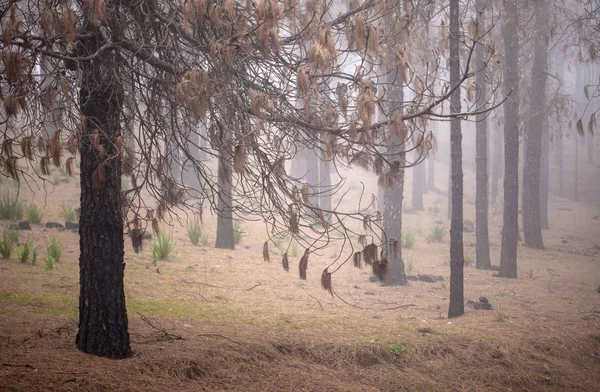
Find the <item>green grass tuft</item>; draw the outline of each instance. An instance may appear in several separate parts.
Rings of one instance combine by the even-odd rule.
[[[2,239],[0,242],[0,254],[3,259],[9,259],[15,246],[16,246],[17,242],[14,237],[14,230],[5,230],[2,235]],[[18,238],[18,231],[17,233],[17,240]]]
[[[503,310],[499,307],[496,311],[496,318],[498,322],[503,322],[505,318],[505,316]]]
[[[157,259],[164,260],[168,258],[170,254],[174,251],[175,247],[175,243],[165,231],[161,231],[158,236],[156,240],[152,243],[151,247],[151,251],[153,263],[155,265]]]
[[[63,244],[59,241],[55,239],[52,239],[47,245],[47,249],[48,259],[50,259],[50,258],[55,262],[59,262],[60,260],[61,255],[64,248]]]
[[[24,210],[23,205],[18,199],[17,194],[8,193],[4,193],[0,199],[0,219],[15,220],[21,220],[24,215]]]
[[[238,221],[236,219],[233,223],[233,227],[234,243],[236,245],[241,242],[241,241],[246,235],[246,231],[242,228],[242,224]]]
[[[35,263],[34,259],[33,261],[34,253],[37,259],[37,247],[33,245],[32,241],[28,240],[21,248],[18,254],[18,256],[20,263],[24,264],[29,262],[30,260],[34,265]]]
[[[64,219],[65,219],[65,221],[74,223],[77,222],[77,206],[76,204],[72,204],[62,203],[59,207],[60,211],[59,212],[59,216]]]
[[[190,223],[188,223],[187,228],[187,233],[188,237],[193,245],[197,245],[199,243],[202,233],[202,229],[198,221],[196,220],[195,220]]]
[[[32,204],[25,206],[25,215],[30,222],[34,224],[40,224],[42,220],[44,212],[43,211],[41,207],[36,204],[32,203]]]
[[[47,270],[51,270],[54,269],[55,263],[56,262],[54,258],[49,256],[47,259],[44,259],[44,263]]]
[[[444,238],[446,234],[446,228],[441,225],[437,225],[432,228],[432,229],[430,237],[433,242],[441,243]]]
[[[407,228],[402,231],[401,237],[402,247],[402,248],[407,249],[411,249],[415,246],[416,242],[417,234],[417,230],[413,229]]]

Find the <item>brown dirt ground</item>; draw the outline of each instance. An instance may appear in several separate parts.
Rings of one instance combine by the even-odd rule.
[[[547,250],[541,251],[519,247],[519,280],[507,280],[491,277],[492,272],[475,270],[474,265],[465,267],[465,298],[473,300],[485,295],[494,306],[494,311],[477,311],[467,307],[464,317],[446,320],[448,296],[448,235],[441,244],[427,242],[431,226],[440,221],[447,226],[445,195],[428,194],[424,205],[441,209],[437,216],[424,212],[405,216],[405,226],[420,230],[415,248],[404,251],[412,273],[430,273],[447,277],[444,283],[413,282],[407,287],[384,287],[369,281],[370,271],[345,265],[332,277],[337,298],[320,289],[320,273],[335,260],[336,245],[310,258],[307,282],[297,278],[297,256],[291,258],[289,274],[280,267],[280,254],[271,246],[271,264],[261,260],[264,229],[261,223],[245,223],[247,234],[236,251],[217,250],[210,246],[191,246],[182,226],[171,227],[177,249],[168,260],[158,262],[158,270],[150,264],[148,247],[138,256],[126,242],[126,291],[134,354],[129,360],[113,361],[80,354],[73,345],[77,326],[78,268],[78,234],[34,227],[33,232],[21,233],[41,246],[37,265],[22,265],[15,257],[0,262],[0,391],[172,391],[225,390],[254,391],[469,391],[596,390],[600,382],[600,230],[599,208],[551,197],[551,229],[544,232]],[[73,182],[34,195],[22,189],[21,199],[47,204],[44,221],[57,220],[59,202],[79,199]],[[45,241],[54,236],[65,243],[64,257],[52,272],[44,270]],[[499,261],[501,213],[495,212],[490,223],[493,264]],[[474,255],[474,233],[465,233],[466,254]],[[474,220],[473,198],[465,199],[466,218]],[[206,218],[208,232],[214,233],[215,218]],[[152,327],[141,315],[167,334]],[[499,309],[505,321],[498,322]],[[473,193],[469,184],[464,193]]]

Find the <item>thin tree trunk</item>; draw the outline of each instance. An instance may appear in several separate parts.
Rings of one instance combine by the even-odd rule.
[[[448,198],[447,215],[448,219],[452,219],[452,163],[451,159],[449,163],[448,184]]]
[[[476,226],[476,268],[487,270],[491,268],[490,252],[489,248],[488,215],[489,206],[488,199],[488,154],[487,149],[488,145],[487,134],[487,114],[483,113],[476,116]],[[485,71],[480,71],[476,77],[476,83],[478,87],[478,106],[483,110],[486,106],[487,95],[486,76]],[[478,32],[485,32],[485,20],[484,13],[486,6],[486,0],[477,0],[476,7],[478,14]],[[484,64],[484,44],[478,43],[476,50],[476,64],[478,68]]]
[[[503,133],[498,129],[494,129],[493,146],[493,164],[492,177],[490,186],[491,190],[491,201],[494,205],[496,203],[499,192],[499,185],[501,174],[502,168],[503,143]]]
[[[448,318],[464,315],[464,307],[463,270],[464,266],[463,233],[463,183],[461,118],[452,118],[451,123],[451,180],[452,211],[450,235],[450,300]],[[449,25],[450,29],[449,54],[450,82],[451,86],[456,86],[460,81],[459,28],[459,0],[450,0],[450,16]],[[460,88],[451,95],[450,108],[451,113],[460,113],[461,107]]]
[[[504,51],[505,55],[503,73],[505,94],[511,96],[504,104],[504,159],[505,163],[504,186],[504,207],[500,269],[499,276],[509,278],[517,278],[517,240],[518,236],[519,160],[519,63],[518,59],[519,49],[517,0],[503,0],[505,13],[506,25],[504,33]]]
[[[331,203],[331,184],[330,161],[323,159],[319,159],[319,182],[321,191],[319,197],[319,207],[323,210],[327,212],[324,213],[327,220],[330,214],[326,211],[331,211],[332,206]]]
[[[547,132],[543,133],[542,146],[541,170],[540,185],[540,216],[542,229],[549,229],[548,211],[549,205],[549,147],[549,136]]]
[[[233,228],[232,203],[232,172],[231,155],[221,152],[219,157],[218,166],[218,203],[217,234],[215,247],[222,249],[234,249],[235,247]],[[223,145],[221,148],[225,148]]]
[[[523,215],[524,245],[531,248],[544,249],[542,230],[540,198],[541,163],[542,151],[542,139],[544,131],[544,124],[547,76],[548,58],[548,34],[546,30],[548,26],[548,7],[545,0],[538,0],[533,3],[535,18],[535,45],[532,75],[531,98],[531,114],[525,141],[523,176]]]
[[[79,224],[80,246],[80,273],[79,328],[76,339],[77,348],[83,352],[109,358],[125,358],[131,355],[130,341],[124,291],[124,247],[121,181],[121,164],[119,159],[102,159],[92,145],[92,131],[99,129],[100,141],[107,157],[117,157],[116,140],[121,134],[120,123],[124,94],[118,75],[116,54],[107,53],[98,60],[81,63],[83,80],[80,90],[80,103],[82,114],[86,116],[86,134],[82,135],[79,147],[81,158],[80,164],[81,210]],[[104,44],[91,26],[87,24],[86,31],[92,36],[81,40],[85,55],[92,55]]]
[[[575,147],[574,172],[574,201],[577,202],[579,201],[578,177],[579,163],[579,135],[575,133],[574,136]]]
[[[404,169],[401,170],[391,186],[385,186],[383,196],[384,202],[382,244],[386,251],[388,262],[387,273],[384,278],[384,285],[407,285],[408,281],[406,277],[404,264],[402,256],[401,236],[402,226],[402,206],[404,187]],[[388,71],[388,96],[390,101],[388,113],[402,113],[402,103],[404,99],[403,82],[402,78],[394,78],[395,72]],[[401,140],[392,132],[386,141],[387,159],[391,162],[397,161],[401,168],[405,166],[405,140]],[[399,22],[402,11],[391,2],[387,4],[389,15],[397,14],[398,18],[385,19],[387,28],[394,29]],[[385,64],[389,67],[394,67],[389,63]]]

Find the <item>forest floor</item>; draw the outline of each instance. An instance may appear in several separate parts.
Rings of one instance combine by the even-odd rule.
[[[34,226],[31,232],[21,232],[21,241],[30,238],[41,248],[37,265],[19,264],[16,255],[0,262],[0,391],[197,391],[201,390],[276,391],[475,391],[597,390],[600,378],[600,208],[551,197],[550,229],[544,231],[546,251],[518,247],[519,279],[509,280],[492,277],[493,272],[474,269],[475,234],[465,232],[465,300],[487,297],[494,310],[476,310],[467,305],[463,317],[446,319],[449,293],[448,235],[438,244],[427,239],[434,224],[448,226],[445,195],[432,193],[425,196],[425,212],[404,215],[404,227],[417,231],[416,245],[403,251],[409,275],[427,274],[440,275],[446,280],[433,283],[412,280],[407,287],[384,287],[370,280],[370,268],[357,269],[348,263],[332,276],[336,297],[320,288],[320,274],[336,257],[336,244],[309,259],[307,281],[298,280],[297,265],[302,249],[290,257],[290,272],[282,270],[279,252],[271,245],[271,263],[262,261],[262,247],[266,237],[263,223],[248,222],[243,225],[246,235],[234,251],[214,249],[215,216],[205,218],[210,245],[192,246],[179,224],[170,229],[177,247],[169,259],[152,266],[147,243],[142,254],[135,254],[127,240],[125,282],[133,358],[115,361],[82,354],[73,346],[77,329],[78,281],[78,233]],[[57,221],[60,202],[78,201],[78,190],[72,182],[34,196],[22,189],[21,200],[46,204],[45,221]],[[499,264],[502,213],[491,207],[490,235],[492,263]],[[52,271],[44,269],[45,244],[52,237],[66,245],[61,260]],[[474,221],[474,202],[467,196],[465,217]]]

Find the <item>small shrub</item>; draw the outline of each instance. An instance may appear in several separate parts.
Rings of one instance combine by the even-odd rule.
[[[44,263],[47,270],[51,270],[54,268],[55,264],[55,259],[50,256],[46,259],[44,259]]]
[[[58,172],[55,172],[52,176],[51,183],[56,186],[59,185],[60,181],[60,176]]]
[[[407,249],[412,249],[415,245],[416,243],[417,231],[413,229],[408,228],[404,230],[403,229],[401,236],[402,248]]]
[[[17,195],[9,193],[4,193],[0,199],[0,219],[15,220],[19,220],[23,218],[24,210],[23,205],[18,199]]]
[[[387,349],[389,353],[395,356],[399,356],[406,352],[406,347],[404,343],[398,342],[392,342],[387,345]]]
[[[446,228],[441,225],[437,225],[432,228],[430,239],[434,242],[441,243],[446,233]]]
[[[155,265],[157,259],[164,260],[168,258],[170,254],[174,251],[175,247],[174,248],[175,243],[165,231],[161,231],[158,236],[156,241],[152,242],[151,248],[153,263]]]
[[[47,245],[47,250],[48,258],[52,258],[53,262],[59,262],[60,260],[61,255],[64,248],[63,244],[59,241],[55,239],[52,239]]]
[[[445,282],[441,282],[440,286],[441,286],[442,289],[446,290],[447,288],[447,286]]]
[[[233,222],[233,226],[234,244],[237,245],[246,235],[246,231],[242,228],[242,224],[238,221],[237,220]]]
[[[32,203],[32,204],[25,206],[25,215],[30,222],[34,224],[40,224],[42,220],[43,216],[43,211],[41,207],[37,205]]]
[[[30,262],[28,261],[32,261],[32,264],[35,264],[35,261],[33,261],[34,252],[36,251],[36,247],[33,244],[31,240],[28,240],[22,247],[19,252],[18,256],[20,263],[24,264]],[[37,253],[35,256],[37,257]]]
[[[59,212],[59,216],[69,222],[73,223],[77,222],[77,205],[73,204],[62,203],[59,208],[60,210]]]
[[[3,259],[8,259],[11,255],[14,248],[16,244],[12,235],[11,234],[12,230],[5,230],[2,235],[2,239],[0,242],[0,255],[1,255]]]
[[[529,279],[533,280],[537,278],[535,274],[535,270],[532,268],[531,268],[528,273]]]
[[[498,322],[503,322],[505,318],[505,316],[503,310],[500,308],[499,307],[496,311],[496,317]]]
[[[187,233],[188,237],[193,245],[197,245],[201,237],[202,231],[201,227],[198,221],[196,220],[195,220],[190,223],[188,223],[187,228]]]
[[[36,245],[33,249],[32,255],[31,258],[31,264],[34,265],[35,265],[37,260],[38,252],[37,246]]]

